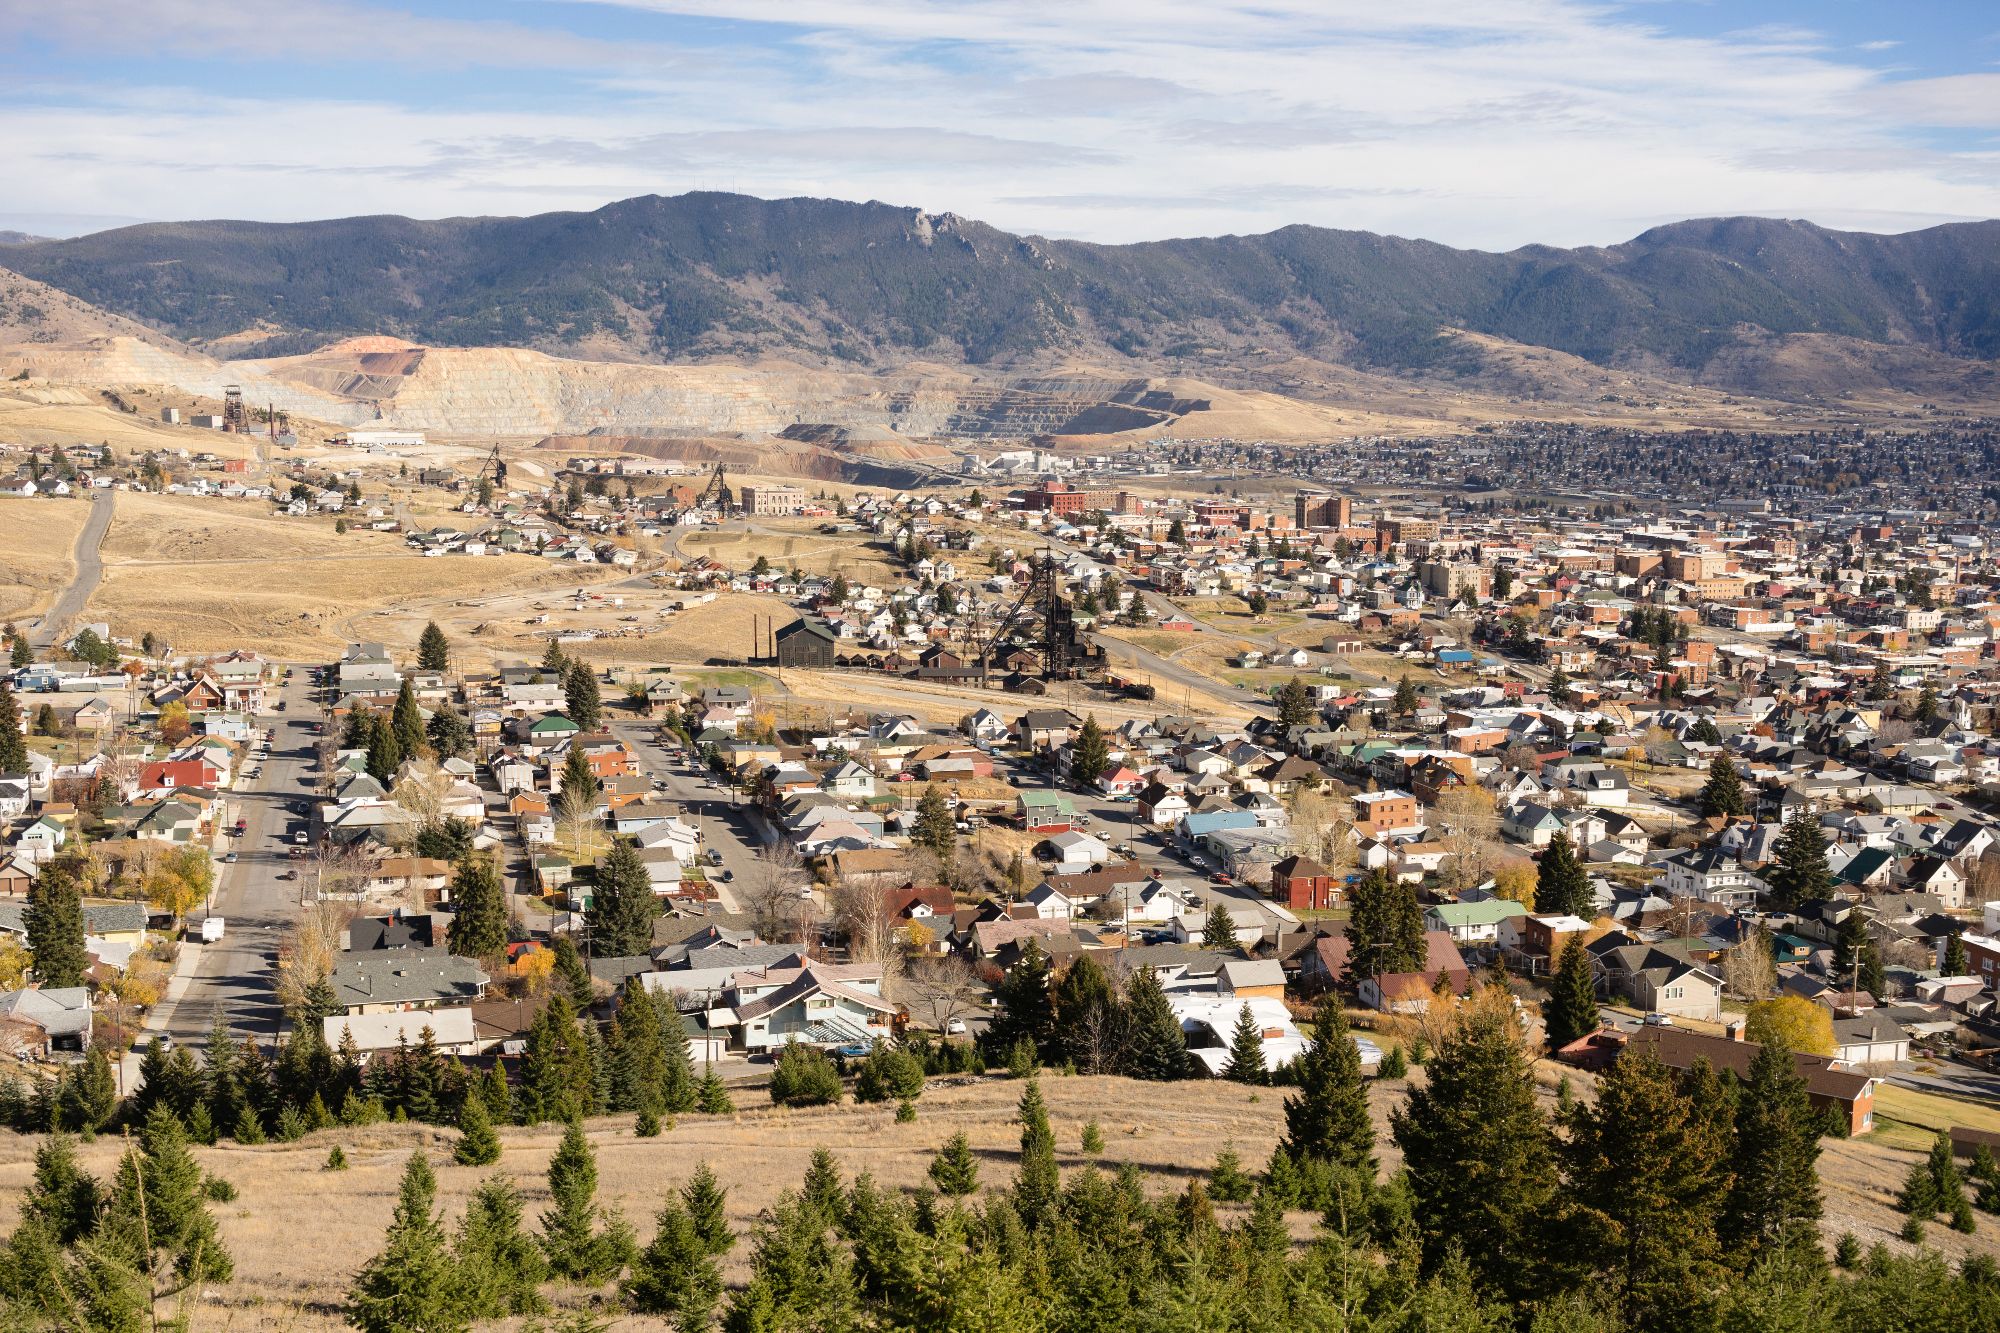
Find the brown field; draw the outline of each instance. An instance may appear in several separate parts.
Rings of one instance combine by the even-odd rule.
[[[576,569],[528,556],[428,559],[414,555],[393,535],[359,531],[336,535],[330,519],[280,519],[253,503],[122,492],[104,546],[104,577],[86,612],[109,621],[116,633],[136,635],[155,628],[180,648],[202,652],[244,646],[281,658],[319,657],[358,637],[382,637],[365,623],[369,612],[387,606],[420,608],[429,600],[504,587],[572,586],[579,582]],[[410,642],[421,631],[421,609]]]
[[[448,1161],[454,1133],[416,1124],[318,1132],[297,1144],[198,1150],[205,1168],[235,1183],[241,1197],[216,1209],[239,1272],[194,1326],[317,1330],[341,1327],[337,1308],[352,1274],[378,1247],[394,1204],[400,1169],[411,1151],[422,1147],[438,1170],[440,1203],[451,1226],[480,1178],[498,1169],[521,1186],[529,1227],[548,1200],[542,1174],[561,1134],[555,1127],[503,1130],[504,1156],[495,1168],[464,1168]],[[706,1159],[729,1190],[731,1217],[742,1240],[725,1262],[730,1283],[746,1280],[750,1234],[759,1216],[802,1178],[814,1148],[830,1148],[849,1177],[865,1170],[887,1189],[917,1189],[936,1148],[956,1130],[966,1132],[981,1160],[981,1186],[1002,1188],[1012,1179],[1018,1146],[1018,1081],[996,1077],[934,1081],[920,1102],[916,1125],[897,1126],[890,1106],[845,1105],[797,1112],[771,1108],[758,1091],[737,1090],[742,1110],[728,1118],[689,1116],[656,1140],[636,1139],[624,1117],[593,1121],[589,1131],[599,1154],[600,1201],[621,1211],[647,1239],[659,1201]],[[1162,1086],[1119,1079],[1045,1076],[1042,1085],[1065,1171],[1087,1164],[1078,1144],[1085,1122],[1095,1119],[1107,1145],[1098,1162],[1108,1170],[1128,1161],[1144,1169],[1155,1194],[1179,1189],[1230,1144],[1253,1171],[1266,1160],[1282,1129],[1282,1091],[1203,1082]],[[1902,1249],[1892,1197],[1915,1154],[1865,1139],[1827,1142],[1821,1164],[1826,1190],[1825,1237],[1851,1230],[1863,1244]],[[36,1139],[0,1134],[0,1227],[11,1228],[31,1167]],[[2000,1254],[1999,1226],[1985,1217],[1971,1238],[1932,1226],[1930,1243],[1954,1259],[1966,1253]],[[1383,1169],[1393,1172],[1399,1159],[1387,1133],[1387,1112],[1401,1099],[1402,1085],[1388,1082],[1372,1088]],[[108,1176],[119,1146],[107,1138],[81,1148],[86,1167]],[[319,1169],[335,1143],[353,1164],[341,1175]],[[1538,1079],[1545,1100],[1552,1099],[1553,1070]],[[1305,1235],[1312,1220],[1299,1215],[1294,1230]],[[665,1327],[633,1318],[620,1327]],[[577,1304],[586,1293],[568,1292],[558,1299]]]
[[[903,578],[900,564],[889,560],[887,550],[856,534],[830,536],[813,531],[822,520],[758,520],[759,531],[703,530],[682,537],[678,547],[684,557],[706,556],[732,569],[748,570],[761,555],[779,570],[798,569],[806,574],[844,575],[851,584],[897,585]]]
[[[0,619],[24,618],[43,612],[75,575],[72,556],[76,538],[91,510],[86,500],[0,498]]]
[[[14,443],[36,445],[111,444],[122,459],[151,450],[209,451],[223,457],[252,457],[257,437],[231,435],[190,426],[168,426],[158,420],[159,407],[178,406],[190,411],[219,411],[219,403],[204,403],[182,392],[157,393],[137,388],[120,392],[139,412],[121,412],[93,390],[54,384],[0,392],[0,437]]]

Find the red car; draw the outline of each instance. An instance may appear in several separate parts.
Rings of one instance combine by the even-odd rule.
[[[1216,885],[1227,886],[1233,884],[1233,879],[1230,874],[1223,872],[1218,872],[1210,876],[1210,882]]]

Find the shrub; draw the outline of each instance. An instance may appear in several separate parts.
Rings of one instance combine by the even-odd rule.
[[[771,1080],[770,1091],[774,1104],[797,1107],[838,1104],[842,1094],[840,1077],[834,1065],[825,1053],[812,1047],[792,1042],[781,1053]]]

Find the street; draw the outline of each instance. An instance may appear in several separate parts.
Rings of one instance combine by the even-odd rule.
[[[182,948],[199,950],[199,957],[178,998],[159,1007],[166,1012],[150,1028],[167,1032],[178,1044],[202,1045],[219,1013],[237,1035],[276,1039],[282,1017],[274,996],[274,967],[282,932],[298,918],[300,881],[279,879],[280,874],[295,870],[308,877],[307,862],[288,858],[291,833],[305,822],[290,809],[293,803],[312,798],[314,740],[311,727],[319,715],[306,684],[284,684],[277,694],[286,702],[286,712],[262,715],[257,721],[275,734],[259,776],[231,793],[226,801],[247,823],[242,836],[224,839],[239,858],[235,864],[217,864],[217,886],[209,913],[226,919],[225,938],[214,944],[184,944]]]
[[[649,778],[665,778],[666,786],[655,794],[682,806],[683,818],[701,832],[704,853],[715,850],[721,854],[723,867],[704,866],[724,910],[733,914],[744,911],[742,888],[754,881],[761,841],[755,816],[741,798],[720,783],[709,785],[706,774],[691,774],[686,763],[675,764],[656,738],[656,722],[620,717],[607,722],[610,732],[634,751],[641,772]],[[723,868],[732,874],[733,883],[720,880]]]

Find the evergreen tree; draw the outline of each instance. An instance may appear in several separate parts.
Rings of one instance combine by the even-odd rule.
[[[1729,755],[1719,753],[1712,759],[1707,781],[1701,791],[1699,799],[1702,812],[1707,817],[1737,817],[1746,813],[1746,802],[1740,777]]]
[[[686,1211],[677,1201],[669,1201],[658,1213],[654,1238],[636,1258],[622,1289],[633,1309],[642,1314],[675,1315],[675,1327],[683,1332],[707,1329],[723,1291],[721,1271]]]
[[[912,844],[930,852],[942,866],[949,866],[955,857],[956,835],[953,813],[947,805],[943,790],[935,783],[930,783],[926,788],[918,804],[911,836]]]
[[[1313,1017],[1313,1042],[1292,1067],[1296,1091],[1284,1100],[1285,1132],[1279,1152],[1295,1166],[1317,1162],[1362,1173],[1372,1179],[1375,1171],[1375,1131],[1369,1115],[1367,1092],[1362,1075],[1359,1049],[1350,1034],[1338,996],[1330,990],[1321,996]]]
[[[454,1162],[466,1166],[485,1166],[498,1161],[501,1155],[501,1145],[484,1098],[478,1095],[468,1095],[464,1099],[459,1119],[460,1137],[453,1151]]]
[[[1310,725],[1317,715],[1310,689],[1301,677],[1294,675],[1279,690],[1276,697],[1280,727],[1288,733],[1294,729]]]
[[[1211,907],[1205,919],[1200,946],[1205,950],[1232,951],[1240,948],[1233,918],[1223,902],[1217,901]]]
[[[1087,954],[1078,957],[1055,983],[1052,1002],[1054,1054],[1083,1073],[1093,1075],[1106,1072],[1117,1061],[1122,1021],[1117,994],[1102,966]]]
[[[595,673],[587,664],[579,660],[570,665],[564,681],[566,715],[585,733],[595,732],[601,723],[602,711],[600,687]]]
[[[594,1002],[594,988],[589,972],[577,950],[573,939],[567,935],[557,935],[551,949],[555,956],[554,975],[560,982],[576,1010],[587,1010]]]
[[[500,954],[507,944],[508,926],[506,896],[494,859],[482,853],[470,853],[458,860],[454,870],[451,893],[455,912],[449,931],[450,952],[458,955],[490,959]]]
[[[547,1178],[553,1206],[541,1215],[542,1233],[541,1242],[552,1276],[579,1285],[596,1285],[615,1275],[631,1258],[633,1244],[629,1228],[614,1216],[603,1214],[596,1204],[597,1170],[595,1154],[579,1123],[571,1121],[548,1168]]]
[[[662,1110],[669,1114],[681,1114],[701,1109],[699,1084],[694,1073],[688,1032],[674,996],[667,994],[654,998],[653,1007],[659,1024],[662,1060],[660,1088]]]
[[[1726,1189],[1730,1133],[1726,1119],[1708,1114],[1682,1089],[1677,1078],[1648,1048],[1627,1051],[1601,1079],[1596,1104],[1573,1109],[1562,1154],[1568,1168],[1559,1262],[1575,1263],[1605,1276],[1626,1326],[1636,1328],[1688,1328],[1708,1326],[1711,1294],[1722,1277],[1722,1246],[1716,1230]]]
[[[1053,1044],[1054,1016],[1049,960],[1037,941],[1031,937],[1014,966],[1005,973],[995,989],[996,1011],[984,1039],[994,1058],[1004,1059],[1017,1043],[1025,1041],[1037,1049],[1047,1049]]]
[[[837,1104],[841,1100],[842,1086],[839,1073],[825,1053],[814,1047],[795,1042],[786,1044],[778,1059],[770,1082],[770,1094],[774,1104],[799,1107]]]
[[[1951,977],[1960,977],[1969,975],[1970,964],[1961,933],[1955,932],[1947,938],[1944,950],[1942,968],[1943,975]]]
[[[1239,1083],[1262,1084],[1269,1081],[1261,1026],[1253,1015],[1250,1005],[1246,1002],[1241,1006],[1232,1033],[1229,1058],[1222,1071],[1222,1077]]]
[[[1792,1052],[1779,1041],[1765,1041],[1752,1061],[1743,1093],[1736,1103],[1736,1133],[1730,1173],[1732,1185],[1722,1220],[1723,1235],[1745,1267],[1774,1250],[1796,1248],[1816,1255],[1819,1241],[1817,1223],[1822,1211],[1817,1162],[1821,1150],[1819,1124]]]
[[[1188,1077],[1191,1071],[1185,1035],[1169,1003],[1156,971],[1150,967],[1141,967],[1127,982],[1124,1012],[1123,1071],[1131,1077],[1152,1080],[1172,1080]]]
[[[391,714],[390,722],[398,751],[404,759],[420,754],[425,748],[427,740],[422,712],[416,699],[411,678],[405,675]]]
[[[978,1164],[966,1134],[961,1130],[953,1135],[938,1151],[929,1168],[930,1179],[940,1193],[948,1197],[962,1197],[971,1195],[977,1190]]]
[[[1076,788],[1092,787],[1110,766],[1109,746],[1103,731],[1092,713],[1084,721],[1071,748],[1069,770],[1069,777]]]
[[[782,1330],[847,1333],[859,1326],[859,1304],[849,1252],[828,1235],[829,1218],[796,1196],[786,1195],[773,1211],[770,1220],[760,1229],[750,1283],[734,1295],[722,1326],[729,1333],[778,1333]]]
[[[420,637],[418,648],[418,665],[427,672],[446,672],[450,667],[450,647],[445,635],[435,621],[428,621]]]
[[[86,947],[80,888],[75,871],[68,862],[58,861],[45,865],[30,887],[24,916],[26,941],[33,963],[35,979],[43,989],[83,986],[90,963]]]
[[[1536,913],[1546,915],[1572,915],[1588,921],[1595,916],[1594,899],[1587,869],[1576,857],[1574,847],[1567,835],[1560,832],[1554,835],[1538,861],[1535,900]]]
[[[735,1238],[727,1220],[727,1194],[706,1161],[702,1161],[679,1192],[681,1202],[708,1253],[719,1256],[727,1252],[733,1245]]]
[[[1550,986],[1550,997],[1543,1009],[1546,1042],[1550,1051],[1555,1051],[1597,1030],[1601,1022],[1590,958],[1582,938],[1573,936],[1563,950]]]
[[[25,776],[28,771],[28,750],[21,731],[19,708],[13,691],[7,683],[0,681],[0,775]],[[20,658],[26,645],[25,637],[17,637],[15,641],[15,658]],[[15,666],[26,664],[16,660]]]
[[[923,1063],[903,1047],[891,1047],[887,1042],[878,1039],[873,1045],[856,1078],[855,1097],[858,1102],[871,1103],[890,1101],[910,1102],[921,1096],[926,1081]]]
[[[1428,955],[1421,908],[1413,884],[1399,882],[1376,868],[1357,881],[1350,892],[1350,915],[1346,928],[1348,943],[1347,980],[1422,970]]]
[[[570,661],[557,640],[551,637],[539,665],[544,676],[558,683],[566,682]]]
[[[537,1287],[547,1277],[547,1265],[538,1243],[524,1230],[522,1199],[512,1180],[497,1172],[483,1181],[472,1197],[452,1248],[462,1295],[464,1312],[474,1319],[483,1320],[538,1313],[545,1306]]]
[[[73,1138],[59,1131],[51,1133],[35,1153],[31,1187],[21,1204],[21,1216],[39,1224],[57,1245],[69,1246],[94,1229],[101,1200],[97,1181],[80,1167],[76,1159]]]
[[[557,798],[554,804],[556,813],[563,819],[587,819],[596,808],[601,794],[601,787],[591,768],[588,755],[583,748],[572,742],[564,761]]]
[[[392,782],[395,772],[401,765],[404,755],[392,724],[389,720],[376,715],[372,719],[366,744],[365,768],[369,775],[386,788]]]
[[[1425,1263],[1435,1265],[1456,1248],[1479,1281],[1517,1298],[1537,1288],[1535,1265],[1524,1262],[1556,1186],[1555,1155],[1549,1128],[1535,1100],[1531,1077],[1513,1014],[1493,1005],[1474,1005],[1440,1043],[1423,1086],[1411,1088],[1403,1107],[1391,1115],[1392,1134],[1402,1151],[1413,1212]]]
[[[1022,1126],[1019,1170],[1013,1193],[1013,1203],[1023,1222],[1033,1229],[1053,1218],[1060,1205],[1061,1189],[1053,1134],[1037,1080],[1032,1078],[1027,1081],[1016,1115]]]
[[[431,748],[440,760],[468,756],[473,748],[472,734],[464,716],[448,703],[440,703],[426,724],[426,736]]]
[[[1833,886],[1834,878],[1827,861],[1826,846],[1817,817],[1802,810],[1786,823],[1775,846],[1772,864],[1762,873],[1768,889],[1764,899],[1765,906],[1774,911],[1791,911],[1803,903],[1827,896]]]
[[[711,1067],[704,1074],[697,1087],[697,1108],[703,1115],[725,1115],[734,1113],[734,1106],[726,1085],[719,1075]]]
[[[558,992],[531,1023],[522,1064],[521,1111],[526,1123],[571,1119],[589,1113],[595,1101],[595,1073],[588,1044],[568,995]]]
[[[612,1081],[610,1104],[611,1110],[659,1113],[667,1108],[664,1094],[668,1061],[662,1038],[661,1021],[653,998],[637,977],[630,977],[621,989],[618,1008],[613,1020],[610,1045]]]
[[[598,865],[593,896],[585,917],[596,951],[601,957],[633,957],[648,953],[652,949],[654,925],[662,910],[662,900],[653,893],[647,871],[633,844],[617,838],[602,862]]]
[[[399,1199],[383,1250],[363,1267],[348,1297],[347,1321],[363,1333],[449,1333],[470,1328],[471,1320],[460,1299],[457,1268],[435,1213],[435,1178],[421,1152],[412,1154],[402,1178]]]

